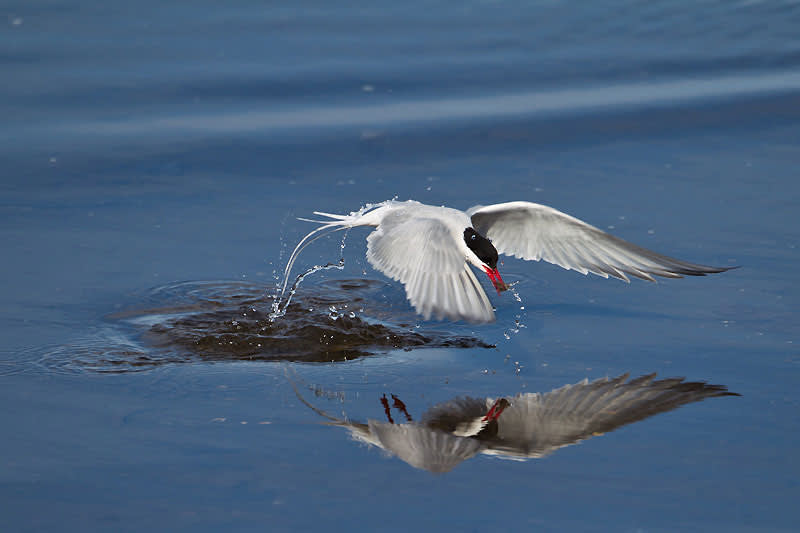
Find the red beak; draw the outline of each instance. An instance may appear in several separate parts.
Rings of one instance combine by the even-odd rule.
[[[492,269],[488,267],[484,267],[486,273],[493,284],[498,293],[498,294],[508,289],[508,287],[503,281],[498,270],[496,268]]]

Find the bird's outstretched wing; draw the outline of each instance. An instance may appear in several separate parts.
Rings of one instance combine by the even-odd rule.
[[[654,275],[671,278],[679,278],[685,275],[698,276],[726,271],[730,268],[713,267],[690,263],[662,255],[620,239],[582,221],[548,206],[527,202],[511,202],[486,206],[476,206],[467,210],[475,230],[490,239],[498,252],[528,260],[542,260],[585,274],[591,272],[606,278],[610,276],[627,281],[628,275],[654,282]]]
[[[368,427],[376,442],[384,449],[390,452],[409,464],[417,468],[439,473],[448,472],[461,462],[479,453],[483,447],[482,443],[478,440],[458,437],[439,430],[416,424],[404,424],[396,425],[371,421]]]
[[[511,405],[500,416],[497,437],[489,446],[501,455],[524,457],[539,457],[559,448],[593,436],[609,432],[622,426],[684,405],[711,397],[737,395],[728,391],[724,386],[707,384],[703,382],[686,382],[681,378],[655,380],[655,374],[646,375],[626,382],[628,373],[612,379],[604,378],[589,382],[585,380],[573,385],[568,385],[543,394],[537,393],[520,394],[510,399]],[[494,401],[487,398],[487,405]]]
[[[483,289],[466,262],[452,233],[443,222],[435,218],[410,218],[390,215],[384,218],[377,229],[367,237],[367,258],[372,266],[392,279],[402,282],[405,286],[407,297],[418,313],[428,319],[432,316],[438,319],[464,320],[475,323],[490,322],[494,320],[494,311]]]

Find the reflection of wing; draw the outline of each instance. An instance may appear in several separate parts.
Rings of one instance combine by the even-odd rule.
[[[466,262],[452,233],[445,223],[435,218],[409,218],[400,211],[384,217],[377,229],[368,236],[367,258],[372,266],[394,280],[402,282],[405,286],[408,299],[418,312],[427,319],[432,317],[473,322],[489,322],[494,320],[494,313],[488,298]]]
[[[370,432],[378,445],[414,467],[438,473],[448,472],[464,460],[472,457],[481,451],[483,446],[480,441],[474,439],[458,437],[418,424],[403,424],[399,425],[370,421],[368,425]]]
[[[504,411],[498,420],[499,426],[496,438],[487,443],[489,448],[488,453],[521,457],[539,457],[559,448],[678,407],[685,404],[717,396],[738,395],[728,392],[724,386],[710,385],[700,382],[684,382],[682,377],[655,381],[655,373],[626,382],[628,374],[613,379],[603,378],[590,383],[586,380],[574,385],[568,385],[544,394],[536,393],[519,395],[511,399],[511,406]]]
[[[422,423],[394,424],[371,420],[366,424],[336,418],[308,403],[292,383],[299,400],[328,421],[329,425],[347,428],[354,440],[381,448],[417,468],[439,473],[450,471],[461,462],[480,453],[520,459],[541,457],[559,448],[678,407],[685,404],[719,396],[739,396],[720,385],[711,385],[701,382],[685,382],[682,377],[655,381],[655,373],[626,382],[628,373],[615,378],[601,378],[590,383],[586,380],[545,393],[520,394],[506,401],[460,397],[432,407],[423,417]],[[484,423],[484,417],[499,404],[505,406],[499,415]]]
[[[528,202],[510,202],[487,206],[475,206],[467,211],[476,230],[491,240],[498,252],[528,260],[542,260],[585,274],[589,272],[605,277],[611,276],[628,282],[628,275],[654,282],[653,275],[676,278],[686,275],[698,276],[725,271],[729,268],[719,268],[689,263],[653,252],[608,234],[584,222],[550,207]]]

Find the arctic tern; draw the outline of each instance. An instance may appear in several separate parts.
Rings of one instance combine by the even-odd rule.
[[[679,279],[685,275],[698,276],[725,271],[735,267],[714,267],[691,263],[665,256],[622,240],[565,213],[544,205],[521,201],[474,207],[464,211],[442,206],[427,205],[411,200],[405,201],[389,200],[343,215],[314,211],[314,214],[330,220],[300,220],[322,224],[302,239],[292,253],[286,266],[283,289],[285,293],[289,274],[300,251],[313,241],[329,232],[360,226],[376,227],[367,237],[367,259],[372,266],[390,278],[404,284],[408,300],[423,318],[462,320],[473,323],[487,323],[495,320],[493,307],[470,267],[474,266],[486,273],[498,293],[508,288],[498,272],[498,253],[533,261],[543,260],[583,274],[592,273],[606,278],[610,276],[629,282],[629,276],[655,282],[654,276]]]

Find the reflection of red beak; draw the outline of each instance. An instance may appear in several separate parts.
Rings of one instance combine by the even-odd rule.
[[[493,284],[498,293],[498,294],[508,289],[508,287],[503,281],[498,270],[496,268],[492,269],[488,267],[483,267],[486,273]]]
[[[496,420],[507,407],[512,404],[505,398],[501,398],[495,402],[491,408],[483,418],[482,421],[489,421]]]

